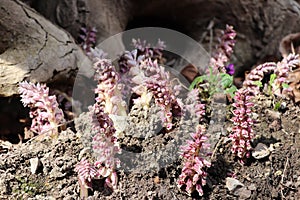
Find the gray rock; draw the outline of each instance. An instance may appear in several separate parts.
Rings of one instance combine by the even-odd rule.
[[[269,156],[270,152],[270,151],[266,145],[262,143],[258,143],[257,145],[252,152],[252,156],[256,159],[261,159],[266,157]]]
[[[226,186],[229,191],[232,191],[238,188],[238,187],[242,187],[245,185],[243,184],[238,180],[234,178],[228,177],[226,179]]]

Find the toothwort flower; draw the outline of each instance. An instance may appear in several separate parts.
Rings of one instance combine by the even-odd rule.
[[[92,188],[92,179],[94,179],[97,175],[97,171],[95,167],[87,160],[83,158],[80,162],[76,165],[75,170],[78,174],[78,177],[81,184],[83,186],[86,188]]]
[[[203,157],[208,155],[207,151],[210,146],[207,142],[206,144],[207,138],[205,135],[205,127],[201,125],[197,125],[196,132],[191,134],[192,140],[188,140],[186,146],[181,146],[181,155],[183,159],[184,166],[177,182],[178,187],[181,188],[185,185],[185,190],[189,195],[196,190],[201,197],[203,195],[203,191],[202,186],[206,185],[206,179],[207,175],[206,168],[210,167],[212,164]]]
[[[97,82],[98,80],[97,89],[96,87],[95,92],[98,96],[96,98],[96,102],[103,106],[104,109],[106,113],[124,116],[126,115],[126,103],[122,100],[122,96],[121,89],[122,91],[122,86],[119,82],[119,75],[116,71],[110,60],[106,59],[98,59],[98,61],[94,64],[95,72],[94,78]]]
[[[186,146],[181,146],[181,150],[180,154],[183,159],[184,166],[177,182],[179,188],[185,187],[185,191],[190,195],[195,189],[201,197],[203,194],[202,186],[206,185],[206,176],[207,178],[206,168],[210,167],[211,163],[207,160],[205,158],[209,153],[210,144],[206,143],[207,137],[205,134],[205,127],[202,125],[196,125],[196,132],[191,134],[192,140],[188,140]],[[196,117],[200,121],[202,121],[202,118],[205,114],[205,105],[200,102],[198,89],[195,89],[189,92],[185,103],[186,105],[185,109],[192,115],[189,117]]]
[[[233,122],[234,126],[232,130],[232,134],[229,137],[233,140],[233,144],[231,149],[232,153],[233,153],[240,158],[242,162],[245,157],[248,158],[250,155],[250,151],[252,148],[250,143],[254,136],[254,134],[252,128],[253,122],[251,118],[251,108],[254,104],[250,101],[252,97],[250,94],[250,91],[246,88],[241,88],[236,92],[235,97],[234,96],[235,102],[233,103],[234,111],[233,110],[234,117],[230,120]]]
[[[218,47],[217,47],[216,51],[212,56],[210,60],[210,65],[214,70],[214,72],[219,72],[226,73],[225,65],[226,65],[229,60],[231,55],[233,51],[233,46],[234,48],[235,42],[236,33],[234,30],[232,26],[226,25],[226,27],[225,32],[224,30],[221,39],[220,37],[220,42]]]
[[[130,68],[131,68],[138,65],[142,60],[151,59],[152,61],[156,60],[160,61],[162,58],[162,52],[165,48],[165,45],[163,41],[159,40],[155,46],[151,47],[151,44],[146,42],[147,41],[142,41],[139,39],[133,39],[132,41],[132,45],[134,48],[134,50],[130,52],[131,51],[125,51],[125,53],[120,57],[119,62],[118,60],[121,74],[123,74],[129,72]]]
[[[80,45],[86,54],[89,56],[91,52],[91,49],[94,48],[96,41],[96,35],[97,31],[95,27],[89,28],[91,27],[82,27],[80,30],[79,41],[80,39]]]
[[[174,116],[175,117],[181,116],[181,108],[177,99],[175,95],[177,88],[172,87],[169,81],[169,73],[165,72],[163,67],[159,65],[156,60],[153,62],[149,59],[143,62],[140,66],[144,71],[144,73],[147,78],[145,78],[145,85],[150,92],[152,93],[156,103],[161,106],[164,113],[162,119],[167,130],[171,130],[173,126],[172,120]]]
[[[94,156],[96,160],[94,164],[97,170],[97,177],[106,177],[105,181],[108,187],[112,188],[116,188],[117,180],[115,169],[120,166],[120,162],[118,158],[116,158],[114,154],[121,153],[121,150],[117,141],[117,136],[113,121],[109,118],[108,114],[104,112],[103,106],[95,102],[94,106],[89,108],[92,116],[92,124],[93,124],[92,128],[93,134],[92,145]]]
[[[31,130],[36,133],[41,134],[46,133],[51,134],[49,135],[58,133],[58,129],[59,125],[65,123],[63,112],[60,108],[56,100],[56,96],[49,96],[49,89],[46,85],[37,83],[36,85],[27,81],[19,82],[19,92],[21,95],[21,100],[25,106],[27,106],[31,109],[29,114],[32,119]]]

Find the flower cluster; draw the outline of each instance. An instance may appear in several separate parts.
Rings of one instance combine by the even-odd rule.
[[[212,165],[211,163],[203,157],[208,156],[208,150],[210,146],[207,142],[207,137],[205,134],[205,127],[202,125],[197,125],[196,132],[191,134],[192,140],[188,140],[186,146],[181,146],[181,150],[180,154],[183,159],[184,166],[177,182],[179,188],[185,187],[185,191],[190,195],[195,189],[201,197],[203,194],[202,186],[206,185],[206,180],[207,174],[205,170]],[[192,118],[196,117],[200,122],[205,114],[205,104],[200,103],[199,94],[198,89],[194,89],[189,92],[186,100],[186,104],[185,109],[190,113]]]
[[[94,179],[97,175],[97,171],[95,167],[89,161],[85,159],[83,159],[76,165],[75,170],[78,174],[80,185],[81,185],[86,188],[91,188],[92,186],[92,179]]]
[[[251,71],[246,77],[245,81],[243,83],[243,87],[248,89],[247,90],[250,92],[250,95],[258,95],[260,92],[260,87],[258,83],[262,81],[265,75],[266,74],[274,72],[277,66],[276,63],[272,62],[268,62],[258,66],[252,70]]]
[[[234,48],[235,42],[236,33],[234,30],[232,26],[226,25],[226,27],[225,32],[224,30],[222,36],[220,39],[220,43],[215,53],[211,57],[209,65],[212,67],[213,67],[214,71],[219,72],[226,73],[226,69],[225,66],[228,62],[233,51],[233,46]]]
[[[185,107],[183,107],[193,115],[198,117],[197,118],[201,117],[200,118],[200,121],[202,121],[202,117],[204,116],[206,112],[205,111],[205,104],[203,104],[200,102],[199,93],[198,89],[191,89],[193,90],[189,91],[185,102]]]
[[[175,97],[167,86],[167,81],[163,80],[158,81],[149,79],[146,83],[146,85],[148,89],[153,95],[156,103],[161,106],[164,113],[164,119],[163,117],[164,126],[167,130],[171,130],[173,126],[172,120],[174,116],[180,116],[181,110],[181,109]]]
[[[126,104],[122,99],[122,95],[121,90],[122,90],[122,86],[119,82],[119,76],[115,69],[110,60],[106,59],[98,59],[98,60],[94,65],[95,70],[95,74],[94,78],[97,82],[98,80],[97,89],[96,87],[95,92],[98,96],[96,97],[96,101],[101,105],[102,105],[105,111],[106,112],[110,114],[120,115],[125,116],[126,112],[125,108]]]
[[[28,106],[30,109],[30,116],[32,119],[31,130],[36,133],[41,134],[46,133],[51,135],[53,134],[57,134],[59,129],[57,128],[61,125],[65,123],[64,115],[62,110],[60,109],[56,100],[56,96],[49,96],[49,89],[46,85],[37,83],[36,85],[29,82],[25,81],[19,83],[19,92],[21,95],[21,101],[23,102],[24,106]]]
[[[123,55],[120,58],[118,62],[119,64],[121,74],[127,73],[130,69],[132,67],[137,66],[142,60],[149,59],[149,57],[152,61],[157,60],[159,61],[162,60],[162,51],[164,50],[165,46],[164,42],[160,40],[158,40],[157,44],[153,47],[148,43],[144,40],[143,43],[140,39],[134,40],[136,39],[132,39],[132,44],[135,49],[132,51],[125,51]]]
[[[140,54],[145,56],[147,58],[151,58],[154,60],[160,60],[162,57],[162,52],[165,48],[166,47],[165,42],[159,39],[157,43],[154,47],[150,47],[152,46],[144,40],[144,41],[139,40],[141,39],[133,39],[132,42],[133,47],[138,50]]]
[[[82,27],[80,30],[79,41],[80,45],[84,51],[87,55],[90,55],[91,51],[91,49],[95,47],[96,41],[96,35],[97,31],[95,27],[91,28],[90,27],[86,28],[87,27]]]
[[[250,143],[254,136],[252,128],[253,122],[250,115],[251,115],[251,108],[254,104],[250,101],[252,97],[249,90],[245,88],[242,88],[236,92],[234,99],[235,99],[235,103],[233,103],[233,107],[235,108],[233,112],[234,116],[231,120],[233,122],[234,126],[232,131],[234,132],[229,136],[233,141],[233,144],[231,149],[232,153],[233,153],[242,159],[246,157],[247,159],[250,155],[250,151],[252,148]]]
[[[283,94],[287,94],[292,91],[291,90],[290,88],[285,88],[284,89],[283,84],[288,84],[288,80],[287,79],[290,71],[291,72],[299,63],[299,55],[294,54],[290,54],[285,58],[281,61],[282,62],[277,63],[277,67],[274,72],[276,76],[276,78],[274,82],[273,89],[274,94],[279,95]]]
[[[205,168],[211,167],[211,163],[202,157],[209,155],[206,151],[211,147],[207,142],[206,144],[207,138],[205,135],[205,127],[201,125],[197,125],[196,132],[191,134],[192,140],[188,140],[186,146],[182,146],[181,149],[182,150],[181,155],[183,159],[184,166],[180,175],[177,183],[178,187],[185,186],[185,190],[189,195],[196,190],[201,197],[203,194],[202,186],[206,185],[206,180],[207,174]]]
[[[140,66],[144,71],[145,76],[147,77],[144,82],[147,89],[149,91],[152,93],[156,103],[161,106],[162,110],[164,114],[162,121],[164,122],[164,126],[168,131],[172,129],[173,125],[172,120],[173,122],[173,117],[181,116],[181,108],[177,99],[175,95],[179,89],[178,87],[173,88],[169,81],[169,73],[165,72],[163,67],[159,65],[156,60],[153,63],[151,59],[149,59],[142,62]]]
[[[114,123],[108,115],[104,110],[102,106],[96,103],[93,108],[90,108],[90,112],[92,115],[93,124],[92,128],[93,132],[92,146],[94,154],[96,161],[94,164],[100,177],[106,177],[105,182],[110,188],[115,188],[117,183],[117,178],[116,174],[115,169],[120,166],[120,162],[118,158],[115,158],[115,154],[122,152],[117,141],[117,135],[116,130],[114,127]]]

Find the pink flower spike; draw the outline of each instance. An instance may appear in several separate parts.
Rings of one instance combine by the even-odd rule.
[[[40,134],[46,133],[51,135],[53,134],[57,134],[59,129],[57,128],[61,125],[65,123],[64,115],[62,110],[60,109],[58,104],[56,100],[56,96],[49,96],[49,89],[46,85],[37,83],[36,85],[27,81],[19,82],[19,91],[21,95],[21,100],[25,106],[27,106],[31,109],[29,114],[32,119],[33,117],[31,128],[33,132]]]
[[[233,104],[233,106],[235,108],[234,112],[236,116],[231,119],[234,123],[234,128],[233,126],[232,132],[229,137],[232,138],[233,145],[232,146],[231,150],[235,155],[241,159],[244,159],[249,152],[252,148],[250,144],[250,142],[254,137],[253,131],[252,128],[252,120],[250,116],[250,112],[252,105],[253,104],[248,101],[252,99],[248,97],[250,97],[250,93],[246,88],[242,88],[236,92],[235,97],[235,102],[237,102]]]

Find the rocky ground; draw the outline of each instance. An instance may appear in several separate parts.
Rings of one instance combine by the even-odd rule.
[[[201,198],[195,194],[191,198],[177,188],[176,181],[180,173],[181,163],[176,150],[165,151],[168,144],[179,143],[176,131],[166,134],[151,134],[144,138],[135,139],[125,134],[120,140],[123,151],[138,153],[140,161],[131,161],[134,166],[139,166],[134,168],[128,164],[128,160],[122,159],[125,163],[118,172],[119,179],[118,188],[113,192],[104,187],[103,180],[93,181],[95,191],[89,190],[90,199],[219,199],[297,199],[300,195],[300,131],[299,127],[300,121],[300,108],[288,100],[275,100],[266,96],[256,97],[253,115],[255,122],[254,128],[256,136],[252,144],[255,148],[250,159],[243,165],[236,161],[230,152],[230,142],[226,137],[231,128],[231,124],[228,120],[229,116],[220,126],[221,128],[219,132],[214,129],[209,129],[209,133],[213,143],[212,167],[208,171],[209,175],[207,184],[204,188],[204,196]],[[83,152],[83,133],[89,129],[82,114],[75,126],[81,130],[76,133],[70,129],[64,131],[56,138],[46,140],[39,137],[33,138],[25,142],[12,145],[11,143],[2,141],[0,148],[0,199],[79,199],[79,186],[74,168]],[[149,124],[149,119],[144,118],[138,123]],[[281,102],[278,110],[274,109],[274,104]],[[160,152],[153,155],[154,149],[162,148]],[[173,155],[173,159],[163,159],[168,155]],[[213,127],[217,127],[217,124],[209,123]],[[137,133],[138,129],[132,129]],[[155,108],[150,112],[155,112]],[[140,165],[143,161],[145,165]],[[153,130],[149,127],[148,131]]]

